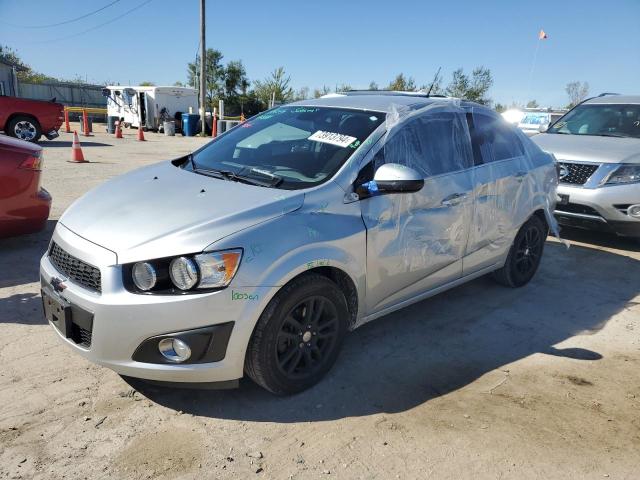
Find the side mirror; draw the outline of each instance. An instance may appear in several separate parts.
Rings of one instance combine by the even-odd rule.
[[[103,88],[101,91],[102,96],[106,97],[110,97],[111,96],[111,92],[110,89],[107,88]]]
[[[377,194],[394,193],[407,193],[419,191],[424,185],[424,180],[421,174],[414,169],[403,165],[390,163],[391,164],[385,164],[379,167],[374,176],[374,180],[367,183],[359,187],[357,193],[362,197],[372,196]]]

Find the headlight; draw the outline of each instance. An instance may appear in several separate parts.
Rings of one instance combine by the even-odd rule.
[[[607,185],[614,185],[634,183],[640,182],[640,165],[621,165],[612,172],[607,179],[605,183]]]
[[[169,271],[171,279],[175,286],[182,290],[189,290],[198,283],[198,270],[194,261],[190,258],[182,256],[171,261]]]
[[[125,265],[123,269],[123,279],[125,288],[132,293],[148,293],[165,294],[196,293],[199,289],[204,291],[223,288],[229,285],[238,270],[242,256],[242,249],[227,250],[174,257],[157,259]]]
[[[230,250],[220,252],[206,253],[194,256],[200,272],[200,281],[197,288],[217,288],[227,286],[233,278],[239,266],[242,253],[242,250]]]
[[[156,285],[157,279],[157,273],[153,265],[147,262],[138,262],[133,266],[132,273],[133,280],[138,289],[143,291],[147,291],[151,289]]]

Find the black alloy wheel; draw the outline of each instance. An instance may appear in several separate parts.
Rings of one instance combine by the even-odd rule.
[[[339,334],[339,322],[336,308],[329,299],[319,296],[313,296],[304,300],[293,308],[286,316],[278,334],[275,350],[279,371],[291,379],[304,378],[313,374],[322,366],[334,347]]]
[[[337,359],[348,326],[350,315],[345,297],[336,283],[324,276],[313,273],[308,273],[294,279],[283,287],[269,303],[258,320],[249,343],[245,359],[245,373],[259,385],[277,395],[286,395],[296,393],[306,389],[317,383],[331,368]]]
[[[504,266],[500,269],[493,272],[493,276],[496,281],[503,285],[515,288],[524,286],[533,278],[539,266],[543,253],[545,240],[548,233],[548,226],[538,216],[534,215],[521,227],[516,236],[510,250]]]

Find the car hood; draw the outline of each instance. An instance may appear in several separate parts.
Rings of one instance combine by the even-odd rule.
[[[300,208],[304,200],[304,194],[297,191],[279,190],[213,178],[187,171],[166,162],[143,168],[109,181],[89,192],[74,203],[60,219],[60,223],[81,237],[116,253],[119,264],[129,262],[204,251],[207,246],[233,233]]]
[[[584,135],[546,134],[541,134],[531,137],[532,141],[545,151],[554,154],[558,160],[579,161],[603,163],[640,163],[640,139],[608,137]]]

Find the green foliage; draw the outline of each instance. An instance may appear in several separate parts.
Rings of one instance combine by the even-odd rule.
[[[340,84],[336,84],[334,92],[336,93],[343,92],[347,92],[351,90],[352,90],[352,86],[346,83],[342,83]]]
[[[368,89],[372,91],[376,91],[379,90],[378,84],[374,81],[371,81],[369,85]]]
[[[534,99],[535,100],[531,100],[526,104],[526,108],[538,108],[539,106],[538,102]]]
[[[141,86],[155,86],[155,83],[150,81],[144,81],[139,84]]]
[[[499,113],[502,113],[507,110],[507,107],[504,105],[500,103],[496,103],[494,106],[494,110]]]
[[[387,87],[386,90],[397,91],[415,91],[417,90],[415,82],[412,77],[405,77],[403,73],[399,73],[395,78]]]
[[[294,98],[294,94],[293,90],[290,86],[290,76],[287,75],[283,67],[278,67],[272,72],[270,76],[261,81],[258,80],[254,82],[254,95],[259,102],[267,108],[274,99],[276,103],[284,103],[290,101]]]
[[[493,78],[490,70],[481,66],[475,68],[472,72],[471,76],[466,75],[461,67],[452,73],[452,80],[445,90],[447,95],[472,101],[486,105],[490,104],[490,99],[486,97],[486,94],[493,84]]]
[[[173,86],[180,87],[185,87],[186,85],[181,81],[177,81],[175,82],[174,82]]]
[[[205,59],[205,93],[207,104],[212,105],[222,96],[224,88],[224,75],[225,69],[222,63],[223,54],[219,51],[211,48],[206,50]],[[195,62],[189,63],[187,67],[188,80],[188,84],[199,91],[200,80],[200,57],[197,57]]]

